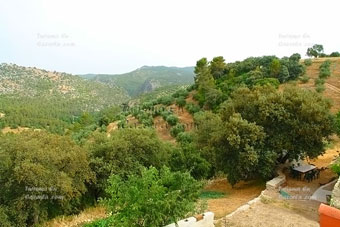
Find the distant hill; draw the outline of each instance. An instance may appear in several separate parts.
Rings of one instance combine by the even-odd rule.
[[[194,83],[194,67],[188,67],[180,68],[176,67],[154,66],[144,66],[140,68],[128,73],[122,74],[114,74],[110,75],[106,74],[91,74],[79,75],[86,79],[101,82],[113,86],[117,86],[125,89],[130,96],[135,97],[141,94],[149,92],[161,87],[177,85],[186,85]]]
[[[89,112],[98,111],[108,106],[120,104],[129,100],[128,94],[122,89],[112,84],[108,84],[95,81],[86,80],[80,77],[69,74],[57,72],[51,72],[41,69],[20,66],[13,64],[0,64],[0,112],[5,114],[5,118],[1,118],[0,125],[3,127],[8,125],[34,127],[43,128],[52,125],[60,125],[83,112]]]

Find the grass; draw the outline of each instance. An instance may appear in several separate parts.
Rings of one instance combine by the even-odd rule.
[[[199,197],[201,198],[199,199],[215,199],[225,197],[227,196],[227,194],[222,192],[214,191],[202,191]]]

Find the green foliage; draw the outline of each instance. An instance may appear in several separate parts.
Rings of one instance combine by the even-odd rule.
[[[324,152],[325,141],[329,141],[329,137],[333,132],[333,120],[329,110],[331,104],[319,95],[313,92],[290,87],[281,92],[272,87],[263,86],[251,89],[243,87],[233,92],[230,99],[221,105],[219,114],[214,114],[210,112],[203,112],[195,114],[195,123],[199,126],[196,135],[197,146],[204,158],[212,164],[214,173],[221,170],[227,173],[228,180],[232,185],[241,180],[247,180],[260,177],[266,179],[273,177],[277,163],[295,159],[308,157],[313,159]]]
[[[317,91],[315,92],[322,93],[325,89],[325,88],[323,84],[318,84],[315,90]]]
[[[340,176],[340,160],[339,158],[331,165],[330,169],[331,167],[331,170],[339,176]]]
[[[96,198],[104,195],[103,192],[107,185],[107,180],[110,175],[117,174],[125,178],[127,176],[131,174],[140,174],[140,171],[143,166],[147,167],[152,166],[159,168],[167,163],[172,147],[166,144],[159,139],[153,130],[149,129],[131,129],[127,128],[114,131],[108,139],[106,133],[94,133],[86,145],[89,152],[91,169],[96,173],[97,183],[92,188],[92,192]]]
[[[157,98],[157,102],[160,104],[162,104],[166,106],[171,105],[173,103],[174,99],[172,96],[166,96],[162,97],[161,96],[158,100]]]
[[[265,79],[260,79],[256,80],[254,85],[257,86],[271,85],[272,86],[276,88],[278,88],[280,84],[279,80],[275,78],[263,78]]]
[[[320,54],[323,54],[324,48],[323,50],[323,46],[319,44],[315,44],[314,46],[313,44],[313,47],[307,49],[307,51],[306,55],[310,57],[314,57],[316,58],[322,55]]]
[[[302,83],[307,83],[310,79],[311,78],[306,75],[305,75],[301,77],[300,80]]]
[[[183,97],[184,99],[188,97],[189,93],[187,90],[183,89],[180,89],[178,90],[174,93],[173,93],[172,97],[176,98]]]
[[[334,124],[335,130],[338,136],[339,134],[340,136],[340,110],[336,115],[334,119]]]
[[[315,85],[318,86],[319,85],[323,85],[325,82],[325,80],[323,79],[317,78],[315,81]]]
[[[338,52],[332,52],[330,55],[330,57],[340,57],[340,53]]]
[[[219,57],[214,57],[212,61],[210,63],[210,70],[212,75],[215,80],[221,78],[225,73],[227,66],[223,57],[221,56],[217,56]]]
[[[330,68],[331,62],[332,61],[327,60],[328,61],[323,62],[320,66],[319,78],[323,78],[322,79],[329,77],[331,74]]]
[[[310,59],[305,59],[304,62],[305,65],[308,66],[312,65],[312,60]]]
[[[169,163],[171,170],[176,171],[180,171],[184,172],[188,171],[195,179],[204,179],[208,177],[210,173],[211,168],[211,164],[204,158],[202,156],[199,151],[200,150],[196,148],[194,144],[188,143],[182,143],[179,149],[175,149],[172,154]]]
[[[104,218],[106,219],[100,219],[90,223],[83,225],[85,227],[106,227],[110,226],[110,219],[108,218]]]
[[[180,107],[184,107],[186,105],[186,101],[184,97],[181,96],[176,99],[176,104]]]
[[[193,103],[187,103],[185,107],[188,111],[190,114],[194,114],[200,111],[201,110],[200,106],[196,105]]]
[[[203,199],[213,199],[222,198],[226,196],[225,193],[216,191],[202,191],[200,195],[200,198]]]
[[[179,121],[177,116],[176,116],[172,114],[166,117],[166,119],[167,123],[171,125],[172,126],[176,125],[178,122]]]
[[[270,75],[275,78],[278,77],[279,74],[281,69],[281,64],[279,60],[280,59],[273,59],[270,66]]]
[[[215,87],[215,82],[210,70],[209,64],[206,58],[201,58],[197,63],[194,71],[196,75],[195,78],[195,82],[197,86],[197,94],[198,100],[202,105],[206,99],[206,93],[207,93],[209,89],[211,89]]]
[[[171,136],[175,137],[176,138],[179,133],[184,132],[184,125],[182,124],[177,124],[171,128],[170,132]]]
[[[42,132],[23,132],[19,134],[8,134],[0,136],[0,201],[2,208],[0,206],[0,214],[2,220],[4,217],[4,210],[7,217],[7,221],[11,223],[11,226],[30,226],[34,224],[38,224],[47,219],[62,214],[71,214],[80,210],[77,209],[81,206],[81,197],[87,191],[85,183],[90,183],[94,178],[93,174],[90,170],[86,152],[67,137],[63,137]],[[38,199],[37,195],[44,199]]]
[[[181,143],[182,144],[190,143],[193,142],[193,135],[191,133],[187,132],[182,132],[178,133],[178,134],[176,138],[177,142]]]
[[[105,107],[124,102],[128,99],[127,94],[116,86],[112,87],[93,81],[91,82],[78,77],[64,73],[51,72],[14,65],[0,64],[0,71],[1,79],[0,88],[1,92],[0,99],[0,108],[1,112],[6,114],[6,117],[0,120],[2,126],[17,126],[44,129],[54,133],[63,134],[65,131],[76,118],[80,116],[82,112],[87,112],[92,113]]]
[[[333,132],[333,121],[330,112],[331,103],[315,92],[300,89],[295,87],[288,87],[282,93],[270,87],[259,87],[252,90],[245,88],[240,89],[233,94],[231,99],[223,105],[221,113],[223,120],[228,120],[231,115],[235,112],[241,114],[242,118],[250,122],[254,122],[258,125],[263,127],[268,136],[265,141],[267,150],[272,150],[280,156],[283,150],[288,150],[287,158],[296,160],[299,156],[313,158],[323,153],[324,149],[324,141],[327,141]]]
[[[175,222],[186,216],[190,212],[195,211],[195,202],[198,200],[201,184],[192,178],[189,173],[171,172],[168,168],[164,167],[159,171],[153,166],[148,169],[143,169],[141,175],[129,175],[127,181],[118,176],[111,176],[109,180],[109,185],[106,191],[109,196],[105,203],[112,214],[109,218],[109,226],[162,226]]]

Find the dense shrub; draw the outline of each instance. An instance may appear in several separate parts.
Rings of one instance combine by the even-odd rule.
[[[177,124],[171,128],[170,132],[171,136],[176,137],[177,137],[178,134],[182,132],[184,132],[184,125],[182,124]]]
[[[175,99],[171,96],[166,96],[162,97],[161,96],[158,100],[157,98],[157,102],[160,104],[166,105],[167,106],[172,104],[174,100]]]
[[[184,107],[186,105],[186,101],[184,97],[181,96],[176,99],[176,104],[180,107]]]
[[[178,142],[182,144],[189,143],[193,142],[193,135],[191,133],[187,132],[181,132],[177,135],[176,139]]]
[[[172,151],[172,148],[160,140],[153,130],[149,129],[121,129],[113,132],[109,138],[107,137],[106,133],[95,133],[86,145],[90,155],[90,166],[96,174],[97,183],[90,189],[96,198],[103,195],[104,190],[107,185],[107,180],[110,175],[115,174],[125,177],[131,174],[140,174],[141,167],[145,166],[146,167],[152,166],[159,168],[167,164],[168,158]]]
[[[317,78],[315,81],[315,85],[318,86],[319,85],[323,85],[325,82],[325,80],[323,79]]]
[[[168,116],[167,117],[166,119],[167,123],[168,123],[172,126],[176,125],[178,122],[178,117],[172,114]]]
[[[316,88],[316,90],[318,93],[322,93],[325,89],[324,85],[322,84],[318,84]]]
[[[302,83],[306,83],[311,79],[306,75],[305,75],[301,77],[300,80]]]
[[[310,59],[305,59],[304,62],[305,65],[308,66],[312,65],[312,60]]]
[[[175,172],[171,172],[168,168],[164,167],[159,171],[153,167],[147,169],[143,168],[140,175],[129,175],[126,181],[117,175],[113,175],[109,178],[107,191],[108,197],[104,203],[112,214],[108,219],[108,225],[125,227],[136,226],[164,226],[168,224],[176,222],[185,217],[191,212],[195,212],[195,204],[198,199],[202,185],[191,177],[189,173]]]
[[[200,150],[196,148],[194,144],[186,143],[183,144],[182,143],[180,149],[176,149],[172,154],[169,162],[170,166],[173,171],[180,171],[184,172],[189,171],[192,176],[196,179],[204,179],[208,177],[211,171],[211,165],[207,160],[203,158],[199,151]]]
[[[340,53],[338,52],[332,52],[330,55],[330,57],[340,57]]]
[[[181,97],[186,98],[187,98],[187,97],[189,93],[188,91],[184,89],[181,89],[177,91],[172,95],[172,97],[177,98]]]
[[[327,61],[323,62],[320,67],[319,78],[326,78],[330,76],[331,74],[330,67],[331,63],[328,59]]]
[[[5,220],[13,226],[31,226],[36,225],[52,217],[63,214],[71,214],[80,210],[84,204],[82,204],[81,196],[85,194],[86,190],[86,183],[90,183],[94,178],[90,168],[87,154],[85,150],[76,144],[68,137],[49,134],[45,132],[23,132],[19,134],[8,134],[0,136],[0,181],[1,185],[0,190],[0,218],[1,222]]]
[[[189,113],[194,114],[197,112],[199,112],[201,110],[200,106],[197,105],[193,103],[187,103],[185,107],[188,111]]]

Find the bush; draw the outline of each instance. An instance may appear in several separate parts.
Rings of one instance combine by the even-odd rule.
[[[274,78],[263,78],[265,79],[260,79],[256,80],[254,85],[262,86],[267,85],[271,85],[277,88],[279,87],[280,83],[278,79]]]
[[[107,180],[110,175],[114,174],[122,176],[124,178],[131,174],[140,174],[141,168],[152,166],[159,168],[167,164],[170,155],[172,151],[170,147],[159,139],[154,130],[148,129],[122,129],[113,131],[109,139],[105,133],[95,133],[86,145],[90,158],[90,165],[92,169],[96,174],[96,185],[94,185],[92,190],[94,195],[96,198],[105,196],[104,191],[107,185]]]
[[[82,205],[81,196],[85,194],[86,190],[86,184],[91,182],[94,179],[93,174],[89,166],[89,162],[86,150],[75,144],[69,137],[53,135],[43,132],[23,132],[19,134],[8,134],[0,136],[0,180],[1,184],[0,191],[0,226],[6,220],[12,224],[11,226],[29,226],[38,225],[39,223],[57,215],[68,214],[79,211]],[[28,191],[26,187],[31,188],[54,189],[56,190]],[[55,195],[62,196],[62,199],[53,199]],[[45,199],[36,199],[39,196]]]
[[[310,59],[305,59],[304,62],[305,65],[308,66],[312,65],[312,60]]]
[[[199,149],[198,149],[192,144],[181,144],[181,145],[180,149],[176,149],[172,154],[169,162],[172,170],[175,171],[183,171],[181,172],[189,171],[191,175],[192,176],[196,179],[204,179],[208,177],[210,173],[211,168],[211,164],[205,159],[201,156]]]
[[[332,52],[330,55],[330,57],[340,57],[340,53],[338,52]]]
[[[175,126],[171,128],[170,132],[171,136],[176,137],[177,137],[178,134],[182,132],[184,132],[184,125],[182,124],[176,124]]]
[[[193,142],[193,138],[192,134],[191,134],[188,132],[182,132],[178,133],[178,134],[176,138],[177,142],[181,143],[182,144],[189,143]]]
[[[201,108],[199,108],[201,107],[192,103],[187,103],[185,107],[188,111],[190,114],[194,114],[200,111]]]
[[[166,110],[162,111],[160,115],[161,115],[164,120],[166,121],[167,117],[173,114],[171,113],[173,112],[167,111],[169,110]]]
[[[177,91],[172,95],[172,97],[177,98],[181,97],[186,98],[188,96],[189,92],[188,91],[184,89],[181,89]]]
[[[180,107],[184,107],[186,105],[186,101],[184,97],[181,96],[176,99],[176,104]]]
[[[330,67],[331,63],[328,59],[327,61],[323,62],[320,67],[319,78],[326,78],[330,76],[331,74]]]
[[[315,84],[316,86],[321,85],[322,85],[326,82],[324,81],[326,80],[322,79],[319,78],[315,80]]]
[[[318,86],[317,84],[316,90],[318,93],[322,93],[325,89],[324,85],[323,84],[319,84]]]
[[[331,170],[339,176],[340,176],[340,159],[338,158],[331,166]]]
[[[178,122],[178,117],[174,115],[169,115],[166,119],[167,122],[172,126],[176,125]]]
[[[308,82],[310,78],[306,75],[305,75],[301,77],[300,80],[302,83],[307,83]]]
[[[138,226],[164,226],[176,222],[185,217],[191,212],[195,212],[195,204],[198,199],[202,185],[187,173],[175,172],[171,172],[167,167],[163,167],[160,171],[153,167],[148,169],[144,168],[140,176],[136,175],[131,175],[125,180],[118,176],[112,175],[108,181],[109,185],[106,191],[109,197],[104,203],[112,214],[109,218],[109,226],[119,226],[123,227]]]
[[[157,98],[157,102],[160,104],[166,105],[167,106],[172,104],[174,100],[175,99],[171,96],[166,96],[162,97],[161,96],[158,100]]]

